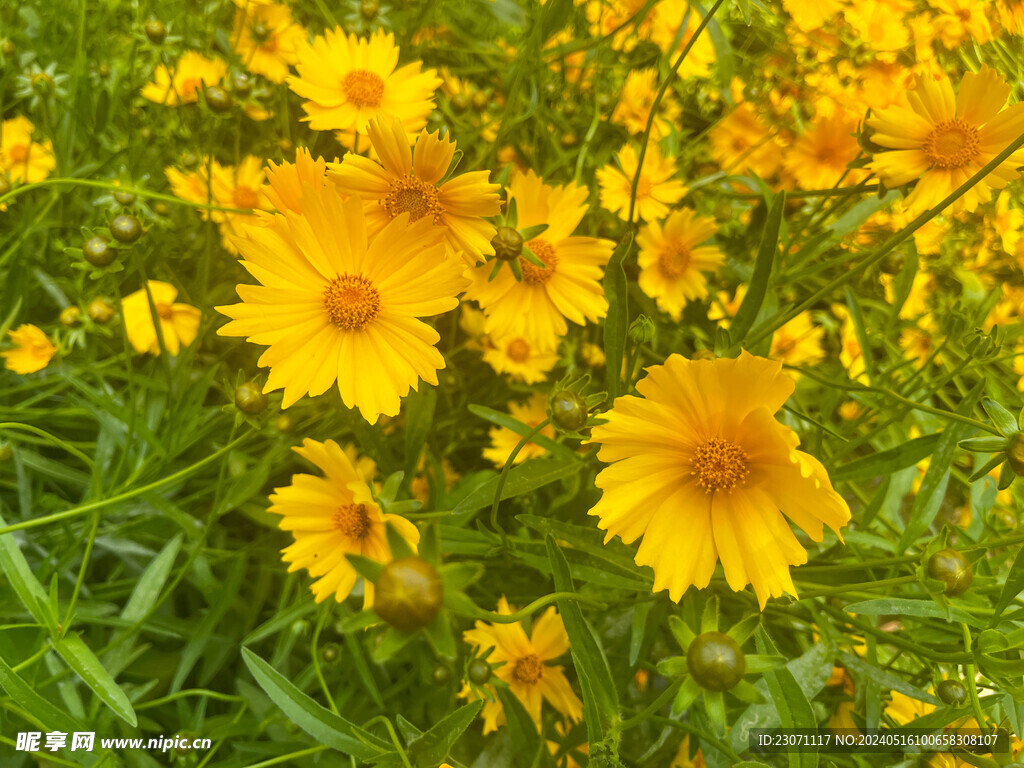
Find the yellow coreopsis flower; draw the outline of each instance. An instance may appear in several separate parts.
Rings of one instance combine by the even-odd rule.
[[[199,309],[188,304],[175,302],[179,289],[166,282],[150,280],[145,287],[122,299],[122,315],[129,342],[138,353],[150,353],[158,356],[161,352],[161,341],[153,320],[150,298],[159,320],[163,347],[172,355],[177,355],[182,346],[189,346],[197,336],[201,313]]]
[[[856,159],[861,152],[855,133],[858,129],[858,120],[841,109],[826,117],[818,117],[810,125],[807,131],[798,138],[786,153],[784,164],[786,169],[795,179],[800,188],[805,190],[830,189],[842,180],[844,184],[854,185],[867,175],[862,169],[849,170],[848,165]]]
[[[463,637],[466,642],[480,651],[493,650],[487,659],[490,664],[502,663],[493,673],[508,685],[510,690],[520,701],[535,723],[540,729],[542,704],[545,700],[565,718],[574,723],[582,718],[582,702],[573,691],[562,668],[548,663],[569,652],[569,640],[562,621],[555,608],[551,606],[534,622],[531,635],[527,636],[521,622],[497,625],[477,620],[473,629],[464,632]],[[485,703],[482,712],[485,735],[496,730],[505,723],[506,718],[502,705],[492,694],[492,699]],[[513,612],[504,596],[499,599],[497,610],[498,614],[509,615]],[[473,698],[473,693],[467,685],[459,695],[463,698]]]
[[[842,0],[782,0],[783,8],[792,18],[797,27],[801,30],[807,32],[817,29],[843,8]]]
[[[364,200],[368,231],[373,235],[399,215],[408,214],[412,222],[424,217],[445,228],[447,245],[452,254],[460,254],[471,266],[494,252],[491,242],[496,230],[484,217],[495,216],[501,212],[500,186],[488,181],[489,171],[473,171],[453,177],[441,184],[454,158],[456,142],[439,134],[422,131],[417,137],[413,148],[400,120],[391,116],[369,121],[366,131],[380,163],[350,152],[340,164],[331,164],[328,174],[341,191]]]
[[[321,190],[327,183],[327,162],[321,158],[313,158],[308,148],[301,147],[296,150],[295,163],[286,162],[279,164],[268,160],[268,167],[265,172],[268,184],[263,190],[270,205],[279,213],[290,211],[302,213],[301,202],[303,185],[307,185]]]
[[[628,74],[619,99],[611,117],[612,122],[622,125],[631,134],[642,134],[646,128],[658,87],[658,70],[653,69],[631,70]],[[669,134],[673,125],[679,120],[680,108],[671,92],[666,91],[653,122],[650,136],[653,141],[658,141]]]
[[[29,324],[22,324],[17,329],[8,331],[8,335],[15,347],[1,352],[7,369],[22,375],[39,371],[45,368],[56,354],[57,349],[43,331],[35,325]]]
[[[996,6],[998,10],[1000,23],[1005,29],[1013,34],[1024,36],[1024,0],[996,0]]]
[[[522,438],[520,434],[506,427],[496,426],[489,430],[491,445],[482,452],[483,457],[500,468],[504,466],[509,457]],[[509,414],[518,421],[532,428],[535,427],[548,418],[546,410],[547,398],[543,393],[534,393],[524,404],[513,402],[508,403]],[[517,455],[513,463],[517,465],[531,458],[536,458],[544,455],[547,449],[531,441],[526,443]],[[542,437],[555,438],[554,426],[548,424],[539,432]]]
[[[483,351],[483,359],[498,373],[507,374],[513,379],[529,384],[537,383],[545,380],[548,373],[560,359],[555,351],[543,349],[526,337],[514,334],[492,340],[490,346]]]
[[[655,5],[651,15],[650,37],[668,56],[673,57],[692,40],[702,20],[702,15],[698,8],[685,0],[661,0]],[[679,77],[708,77],[710,65],[715,59],[715,48],[710,36],[705,29],[696,39],[677,71]],[[680,29],[686,19],[686,30]]]
[[[825,356],[821,346],[824,335],[824,328],[815,324],[809,312],[805,311],[796,316],[776,330],[773,335],[769,355],[772,358],[794,367],[814,365]]]
[[[703,299],[708,293],[704,272],[715,272],[724,262],[724,255],[714,245],[702,245],[718,231],[713,219],[697,216],[692,209],[684,208],[671,213],[663,226],[653,221],[641,229],[637,239],[640,250],[638,256],[639,275],[638,284],[645,294],[655,299],[659,308],[668,313],[678,323],[688,300]]]
[[[984,65],[978,74],[969,73],[964,76],[957,97],[947,76],[938,80],[917,76],[915,89],[907,93],[911,108],[897,106],[879,110],[867,123],[874,130],[871,141],[892,150],[875,155],[870,167],[890,187],[918,181],[905,203],[908,215],[915,215],[940,202],[1024,132],[1024,102],[1004,109],[1011,88],[995,70]],[[991,189],[1000,189],[1019,175],[1017,169],[1024,164],[1023,150],[1014,154],[955,202],[953,209],[973,211],[979,203],[991,199]]]
[[[636,201],[633,213],[634,220],[653,221],[664,218],[668,213],[670,206],[678,202],[688,191],[681,181],[673,178],[677,169],[673,159],[664,157],[656,143],[650,143],[647,148],[637,186]],[[632,145],[626,144],[617,155],[621,169],[612,164],[597,170],[596,174],[600,187],[601,206],[625,220],[628,216],[633,182],[639,163],[639,155]]]
[[[755,106],[748,102],[743,102],[711,128],[708,135],[712,156],[725,173],[744,173],[749,169],[762,178],[768,178],[774,175],[778,169],[782,153],[773,133],[761,120]]]
[[[154,75],[154,80],[143,87],[140,95],[151,101],[169,106],[176,106],[198,102],[200,93],[203,88],[219,84],[226,78],[228,69],[224,61],[217,59],[210,59],[195,51],[188,51],[181,56],[172,68],[162,65],[157,66]]]
[[[847,4],[843,11],[847,24],[855,30],[861,41],[871,49],[875,51],[885,52],[901,50],[907,46],[909,38],[907,30],[903,22],[903,17],[911,8],[910,0],[860,0],[856,3]]]
[[[688,360],[675,353],[662,365],[651,366],[636,388],[642,397],[617,397],[611,410],[601,415],[607,422],[592,429],[592,440],[601,445],[597,458],[612,465],[601,471],[595,482],[604,494],[589,514],[599,517],[599,527],[629,543],[641,538],[635,562],[654,568],[654,591],[668,589],[670,598],[678,603],[689,586],[707,587],[720,559],[728,585],[737,592],[752,583],[762,610],[768,598],[795,592],[789,567],[806,562],[807,554],[786,522],[788,517],[815,541],[822,541],[824,523],[837,532],[851,519],[848,505],[832,487],[825,469],[813,456],[796,450],[800,440],[794,431],[772,418],[794,391],[794,381],[783,373],[781,363],[743,353],[738,359]]]
[[[56,166],[56,162],[51,141],[32,142],[33,124],[26,117],[19,116],[0,123],[0,176],[5,176],[13,183],[34,183],[46,179]]]
[[[305,119],[313,130],[337,130],[346,134],[365,135],[367,124],[372,118],[389,113],[399,119],[407,133],[414,134],[423,128],[434,106],[433,93],[441,82],[433,69],[421,70],[422,64],[418,61],[398,67],[399,51],[392,34],[379,30],[367,39],[347,34],[339,27],[315,38],[314,43],[300,45],[296,67],[299,74],[286,79],[290,88],[304,100]]]
[[[992,40],[992,30],[987,15],[990,4],[987,0],[929,0],[929,5],[938,12],[933,21],[934,26],[944,45],[951,50],[955,49],[965,40],[981,45]]]
[[[216,309],[234,320],[218,330],[221,335],[245,336],[254,344],[268,345],[258,364],[272,368],[264,391],[284,389],[283,408],[291,405],[307,393],[314,396],[325,392],[336,382],[344,405],[358,409],[371,424],[381,415],[397,415],[401,399],[422,380],[434,385],[445,361],[435,346],[440,334],[418,318],[440,314],[458,306],[457,295],[466,287],[462,262],[446,257],[442,229],[426,219],[410,223],[407,216],[398,217],[373,238],[368,238],[361,200],[343,200],[334,189],[305,185],[301,193],[301,215],[290,211],[265,218],[266,226],[250,226],[234,241],[243,257],[242,264],[261,284],[237,286],[242,303]]]
[[[268,511],[282,516],[279,527],[292,533],[296,542],[282,550],[284,562],[290,563],[289,572],[306,569],[315,580],[310,587],[318,604],[332,594],[339,603],[347,598],[359,576],[345,554],[359,555],[381,563],[390,562],[392,555],[386,533],[386,525],[392,525],[414,550],[419,544],[419,532],[414,524],[398,515],[384,514],[374,500],[368,481],[356,468],[347,454],[332,439],[322,443],[306,438],[301,447],[293,447],[295,452],[315,465],[324,473],[324,477],[302,474],[292,475],[291,485],[273,490]],[[373,606],[374,585],[367,581],[364,585],[364,609]]]
[[[502,267],[493,280],[489,280],[493,264],[485,264],[471,270],[473,282],[466,296],[478,302],[487,314],[486,332],[495,336],[519,335],[532,340],[540,347],[553,349],[567,330],[567,319],[579,325],[596,321],[606,314],[608,306],[600,280],[614,246],[610,240],[572,235],[587,211],[588,189],[571,183],[561,186],[546,186],[540,177],[531,172],[514,175],[508,189],[509,200],[515,200],[519,230],[544,224],[548,227],[525,244],[546,266],[540,267],[519,256],[522,280],[518,281],[510,269]]]
[[[265,77],[273,83],[283,83],[289,74],[289,66],[297,62],[297,48],[307,37],[303,27],[293,21],[290,8],[285,5],[271,3],[240,8],[236,11],[232,39],[233,46],[247,70]]]

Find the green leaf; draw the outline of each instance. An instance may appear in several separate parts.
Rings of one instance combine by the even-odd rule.
[[[407,752],[418,768],[435,768],[446,759],[451,748],[462,734],[477,716],[485,703],[481,700],[464,705],[435,724],[426,732],[408,743]]]
[[[574,459],[535,459],[526,461],[521,465],[510,469],[501,496],[503,500],[530,493],[544,486],[574,474],[582,469],[584,462]],[[492,504],[499,478],[495,477],[472,492],[455,506],[453,515],[469,515]]]
[[[373,583],[378,580],[383,569],[383,565],[379,562],[360,555],[350,554],[346,554],[345,556],[354,569],[365,579]]]
[[[921,618],[936,618],[951,622],[963,622],[972,626],[981,627],[985,626],[980,619],[952,606],[947,608],[929,600],[921,600],[901,598],[878,598],[850,604],[843,609],[847,612],[862,615],[896,615]]]
[[[689,646],[694,640],[696,636],[692,629],[678,616],[672,615],[669,619],[669,628],[672,634],[683,651],[687,650]]]
[[[830,475],[833,482],[846,481],[857,481],[887,476],[901,469],[915,465],[932,454],[942,435],[933,434],[910,440],[894,448],[856,459],[832,471]]]
[[[751,654],[745,656],[747,674],[758,674],[785,666],[787,662],[786,657],[775,655],[759,655]]]
[[[82,730],[82,725],[68,714],[55,707],[46,699],[41,696],[27,683],[19,677],[4,659],[0,658],[0,685],[12,700],[41,723],[46,729],[69,733]]]
[[[872,347],[871,339],[866,328],[861,307],[856,295],[848,284],[844,289],[851,322],[854,326],[855,334],[862,351],[861,358],[865,368],[865,373],[869,381],[874,380],[874,358],[871,351]]]
[[[47,593],[32,572],[12,533],[0,536],[0,564],[8,580],[24,606],[37,622],[51,628],[51,633],[56,630],[57,617],[49,613]],[[0,516],[0,528],[8,525],[2,516]]]
[[[137,717],[127,696],[93,653],[77,634],[70,634],[62,638],[56,639],[50,638],[54,648],[67,664],[100,699],[117,715],[134,728],[137,724]]]
[[[1007,440],[1002,437],[992,436],[990,437],[982,437],[970,438],[960,441],[958,445],[961,449],[973,452],[979,452],[992,453],[1002,451],[1006,446]]]
[[[911,514],[896,550],[896,554],[901,554],[923,534],[931,525],[941,505],[950,476],[950,468],[957,449],[957,443],[963,438],[971,427],[961,422],[953,422],[943,431],[924,478],[915,499]],[[961,402],[957,410],[958,415],[967,416],[972,412],[984,388],[985,380],[983,377],[974,388]]]
[[[1008,436],[1018,431],[1017,419],[1005,408],[999,403],[989,398],[982,399],[982,406],[996,427],[1004,436]]]
[[[782,727],[815,730],[817,726],[817,721],[812,707],[804,691],[788,668],[782,667],[764,672],[764,678],[768,691],[779,715]],[[789,752],[790,767],[811,768],[818,765],[818,754],[814,752]],[[764,630],[760,628],[756,634],[758,649],[761,653],[772,654],[778,651]]]
[[[628,287],[623,265],[625,259],[631,250],[633,242],[633,233],[631,232],[618,245],[609,260],[603,279],[603,288],[608,304],[608,309],[604,323],[603,345],[606,359],[606,387],[610,399],[614,400],[622,391],[621,371],[624,356],[628,324]]]
[[[516,696],[505,686],[494,688],[498,698],[502,705],[509,730],[510,741],[514,751],[514,764],[522,768],[529,768],[541,761],[544,766],[550,765],[551,759],[532,719]]]
[[[699,695],[701,690],[698,684],[692,677],[688,677],[683,683],[679,690],[674,698],[671,710],[672,716],[678,716],[686,712]]]
[[[751,26],[751,18],[750,11],[749,0],[737,0],[737,3],[743,15],[744,21],[747,26]]]
[[[596,633],[584,616],[578,603],[567,600],[558,600],[558,607],[569,638],[572,655],[583,693],[584,711],[589,742],[595,744],[603,741],[606,729],[620,718],[617,692],[608,662]],[[574,589],[567,560],[552,535],[548,534],[545,539],[549,559],[552,566],[556,591],[573,593]]]
[[[414,556],[416,554],[414,550],[393,524],[389,523],[385,525],[387,541],[393,558],[400,559]]]
[[[523,437],[528,436],[535,428],[519,421],[507,413],[476,404],[470,404],[466,407],[471,413],[492,423],[510,430]],[[538,433],[532,437],[531,441],[553,454],[563,457],[571,457],[574,453],[567,447],[544,435]]]
[[[840,652],[840,659],[845,667],[851,671],[873,681],[883,690],[895,690],[913,698],[933,704],[939,703],[935,697],[921,689],[906,682],[902,677],[881,669],[854,655],[846,652]]]
[[[1017,553],[995,606],[991,626],[995,626],[1002,618],[1004,611],[1017,596],[1024,592],[1024,548],[1020,548]]]
[[[431,387],[422,387],[417,391],[412,391],[405,399],[405,421],[406,425],[405,434],[405,463],[404,468],[405,476],[409,478],[414,477],[434,420],[437,394],[435,389]]]
[[[394,750],[389,744],[321,706],[303,693],[259,656],[247,648],[242,648],[242,655],[246,665],[256,681],[287,718],[320,743],[360,760],[369,760]]]
[[[739,309],[728,327],[733,346],[739,346],[756,319],[766,294],[776,254],[785,205],[785,191],[780,191],[773,200],[764,225],[752,276],[749,283],[747,292]]]

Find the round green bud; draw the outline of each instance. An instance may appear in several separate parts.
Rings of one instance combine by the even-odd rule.
[[[432,672],[432,679],[435,685],[445,685],[449,682],[451,674],[447,666],[443,665],[437,665]]]
[[[268,403],[268,399],[259,386],[253,382],[245,382],[236,387],[234,398],[236,407],[243,412],[249,414],[256,414],[260,413],[266,409]]]
[[[428,562],[417,556],[393,560],[385,565],[375,585],[374,610],[380,618],[403,632],[411,632],[428,625],[437,615],[443,603],[443,586],[437,570]]]
[[[958,680],[948,679],[940,682],[936,689],[937,694],[940,700],[946,704],[959,706],[964,704],[968,699],[968,693],[963,683]]]
[[[461,114],[465,112],[470,108],[472,101],[470,97],[463,93],[458,93],[451,97],[450,102],[452,108],[457,114]]]
[[[1008,440],[1006,450],[1007,460],[1014,473],[1019,476],[1024,476],[1024,433],[1018,431],[1011,436]]]
[[[487,109],[491,102],[491,98],[489,94],[483,91],[478,91],[473,94],[471,102],[475,111],[482,112]]]
[[[133,215],[127,214],[123,214],[114,218],[109,225],[109,229],[112,236],[119,242],[129,244],[136,242],[143,233],[141,222]]]
[[[363,0],[360,5],[360,14],[365,21],[372,21],[379,15],[380,7],[378,0]]]
[[[206,103],[213,112],[222,113],[231,109],[234,103],[233,98],[228,90],[220,86],[214,85],[206,88]]]
[[[167,29],[164,23],[158,19],[151,18],[144,24],[144,32],[147,38],[155,45],[159,45],[163,43],[167,34]]]
[[[738,643],[726,634],[715,631],[701,634],[694,639],[687,651],[687,667],[696,682],[703,688],[713,691],[726,691],[734,687],[742,678],[746,669],[745,657]]]
[[[467,672],[470,682],[476,685],[484,685],[491,679],[492,669],[489,663],[481,659],[474,659],[469,663]]]
[[[110,320],[115,314],[115,310],[109,301],[103,298],[96,298],[91,301],[87,309],[87,313],[92,321],[98,324],[104,324]]]
[[[339,658],[340,654],[338,646],[334,643],[330,643],[325,645],[321,648],[320,653],[322,660],[327,663],[331,663],[335,661]]]
[[[512,261],[520,256],[522,252],[524,241],[522,235],[515,229],[511,227],[503,226],[498,228],[496,234],[491,240],[491,244],[494,249],[496,258],[503,261]]]
[[[116,202],[123,206],[131,206],[136,200],[136,195],[133,193],[121,190],[117,190],[112,194]]]
[[[66,327],[73,327],[80,321],[82,313],[79,307],[73,305],[67,307],[62,310],[59,316],[59,321]]]
[[[243,98],[249,95],[252,90],[252,79],[248,74],[242,73],[238,73],[232,76],[232,88],[235,94]]]
[[[562,390],[551,395],[548,405],[552,420],[561,429],[571,432],[575,432],[581,429],[586,425],[588,414],[586,405],[582,397],[576,392],[569,390]]]
[[[100,236],[94,236],[85,242],[82,248],[83,256],[88,263],[97,267],[104,267],[109,265],[115,260],[117,253],[115,249],[111,247],[108,241],[104,238]]]
[[[158,201],[152,204],[152,208],[153,212],[160,216],[165,217],[170,214],[170,207],[166,202],[162,201]]]
[[[973,580],[973,571],[969,562],[961,552],[953,549],[944,549],[934,554],[929,558],[927,566],[927,573],[929,577],[942,581],[945,585],[944,593],[948,596],[953,597],[961,595],[970,587]]]

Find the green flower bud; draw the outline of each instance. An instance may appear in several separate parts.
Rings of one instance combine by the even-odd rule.
[[[582,397],[576,392],[569,390],[561,390],[550,397],[548,405],[550,415],[552,420],[557,427],[569,432],[575,432],[581,429],[586,425],[588,414],[586,405]]]
[[[444,665],[439,665],[432,671],[432,679],[435,684],[440,686],[448,683],[450,679],[450,670]]]
[[[163,43],[167,34],[167,30],[164,23],[158,19],[152,18],[144,24],[144,32],[148,39],[155,45],[159,45]]]
[[[237,387],[236,386],[234,400],[238,409],[248,414],[256,414],[260,413],[266,409],[268,403],[268,399],[259,386],[252,382],[245,382]]]
[[[953,549],[944,549],[932,555],[929,559],[927,566],[927,573],[929,577],[942,581],[945,585],[944,593],[948,596],[953,597],[961,595],[970,587],[973,580],[973,571],[971,565],[961,552]]]
[[[133,193],[121,190],[116,190],[113,194],[115,201],[124,206],[131,206],[136,200],[136,195]]]
[[[521,256],[524,242],[523,238],[517,230],[511,227],[503,226],[497,229],[497,233],[491,241],[491,244],[495,251],[496,258],[503,261],[512,261]]]
[[[738,643],[726,634],[715,631],[701,634],[694,639],[687,651],[687,667],[696,682],[703,688],[713,691],[726,691],[734,687],[742,678],[746,669],[745,657]]]
[[[965,686],[958,680],[949,679],[941,681],[936,688],[937,695],[942,702],[946,704],[960,706],[967,702],[968,696]]]
[[[114,218],[109,225],[109,229],[113,237],[120,242],[130,244],[135,242],[140,238],[143,233],[141,222],[134,216],[129,214],[123,214]]]
[[[419,557],[413,556],[392,561],[384,566],[375,585],[374,610],[380,618],[402,631],[411,632],[428,625],[437,616],[443,601],[443,586],[438,572],[431,564]]]
[[[1006,449],[1007,461],[1017,476],[1024,476],[1024,433],[1018,431],[1008,438]]]
[[[490,680],[492,673],[492,668],[487,662],[481,659],[474,659],[469,663],[467,672],[470,681],[477,685],[484,685]]]
[[[82,248],[83,256],[88,263],[97,267],[104,267],[109,265],[116,259],[117,253],[115,249],[110,247],[109,242],[104,238],[100,236],[94,236],[85,242]]]
[[[220,113],[225,112],[232,108],[234,101],[229,91],[217,85],[213,85],[206,88],[206,103],[213,112]]]

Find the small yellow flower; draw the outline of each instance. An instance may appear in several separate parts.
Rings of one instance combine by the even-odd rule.
[[[762,178],[771,178],[778,170],[782,154],[774,134],[764,123],[755,105],[749,102],[743,102],[713,126],[708,133],[712,156],[726,174],[744,173],[750,170]]]
[[[218,59],[210,59],[195,51],[189,51],[181,56],[174,67],[169,68],[165,65],[160,65],[156,68],[153,81],[143,87],[140,95],[151,101],[169,106],[176,106],[198,102],[200,92],[204,87],[209,87],[220,83],[227,77],[227,63]]]
[[[56,166],[56,160],[53,153],[52,143],[48,140],[41,142],[32,142],[33,125],[26,117],[19,116],[0,123],[0,176],[6,176],[13,183],[33,183],[44,180]]]
[[[514,449],[522,439],[521,435],[506,427],[494,426],[489,431],[491,446],[483,450],[482,456],[499,467],[503,467]],[[508,403],[508,411],[513,418],[531,428],[535,427],[547,418],[546,406],[548,398],[542,393],[535,393],[523,404],[512,402]],[[532,441],[526,443],[515,458],[512,464],[517,465],[529,459],[544,456],[546,449]],[[554,428],[549,424],[540,431],[541,436],[555,438]]]
[[[236,12],[232,38],[235,51],[249,71],[263,76],[275,83],[283,83],[289,74],[289,66],[296,63],[298,45],[306,40],[306,33],[302,26],[293,22],[291,12],[287,5],[271,4],[240,8]]]
[[[702,15],[698,8],[685,0],[660,0],[654,7],[651,17],[651,40],[655,43],[670,57],[674,58],[680,50],[690,43],[701,23]],[[710,72],[709,65],[715,61],[715,48],[710,36],[705,29],[696,39],[678,69],[678,76],[682,78],[695,77],[707,77]],[[686,30],[680,29],[686,19]]]
[[[507,374],[510,378],[529,384],[537,383],[545,380],[548,373],[559,360],[557,352],[539,346],[528,338],[515,334],[493,339],[491,345],[483,352],[483,359],[498,373]]]
[[[824,329],[815,324],[809,312],[804,311],[776,330],[773,336],[769,356],[792,367],[813,366],[825,356],[821,345],[824,335]],[[796,376],[796,372],[790,372],[790,375]]]
[[[622,125],[631,134],[641,134],[645,130],[658,89],[658,71],[654,69],[630,70],[611,118],[612,122]],[[651,141],[658,141],[669,134],[673,124],[677,123],[680,113],[680,108],[671,92],[667,91],[659,106],[659,110],[652,124]]]
[[[802,31],[809,32],[819,28],[844,7],[841,0],[782,0],[783,8],[792,18],[797,27]]]
[[[171,355],[177,355],[181,347],[190,345],[196,339],[201,315],[200,310],[187,304],[174,302],[178,292],[177,288],[165,282],[149,280],[147,290],[143,288],[122,299],[122,314],[129,342],[138,353],[151,353],[158,356],[162,351],[150,305],[150,296],[159,320],[163,346]]]
[[[649,143],[637,185],[636,202],[633,214],[634,220],[653,221],[666,217],[670,207],[679,201],[688,191],[681,181],[673,178],[677,170],[674,160],[663,156],[657,144]],[[625,145],[617,155],[621,168],[611,165],[598,169],[596,175],[601,189],[601,203],[604,208],[616,214],[623,220],[627,220],[632,192],[632,183],[639,164],[639,155],[632,145]]]
[[[17,329],[8,331],[8,335],[16,347],[0,352],[0,356],[4,358],[6,368],[18,374],[26,374],[36,372],[45,368],[57,352],[57,349],[43,331],[33,324],[22,324]]]
[[[807,131],[799,137],[786,154],[784,163],[787,171],[794,176],[800,188],[808,190],[831,188],[842,180],[844,184],[853,185],[862,180],[868,174],[862,169],[848,169],[848,165],[856,159],[861,151],[855,134],[858,129],[858,120],[839,109],[828,117],[818,117],[810,125]]]

